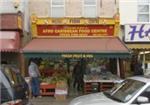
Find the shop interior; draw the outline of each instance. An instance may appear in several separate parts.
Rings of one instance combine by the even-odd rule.
[[[98,92],[106,90],[112,88],[114,84],[115,83],[121,79],[119,78],[121,77],[117,76],[117,63],[115,58],[69,58],[43,58],[34,58],[39,68],[41,75],[40,79],[41,83],[41,95],[52,96],[56,95],[57,94],[65,94],[66,96],[70,96],[87,94],[95,92]],[[29,61],[29,60],[30,59],[26,60]]]

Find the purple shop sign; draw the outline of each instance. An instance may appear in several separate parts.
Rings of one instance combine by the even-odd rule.
[[[128,25],[125,25],[125,42],[150,42],[150,25],[148,24],[132,24]]]

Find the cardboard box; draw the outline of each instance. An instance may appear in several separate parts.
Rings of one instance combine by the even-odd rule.
[[[62,101],[66,100],[67,96],[68,95],[55,95],[56,100],[58,101]]]
[[[68,89],[57,89],[56,87],[55,92],[55,94],[58,95],[67,95],[68,93]]]

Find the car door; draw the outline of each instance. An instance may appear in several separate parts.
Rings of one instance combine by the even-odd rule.
[[[150,86],[144,90],[134,101],[131,105],[150,105]]]

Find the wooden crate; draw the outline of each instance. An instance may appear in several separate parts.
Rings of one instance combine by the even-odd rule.
[[[56,85],[54,84],[41,84],[40,87],[41,95],[44,96],[42,95],[47,95],[54,96],[55,92],[55,89]]]

